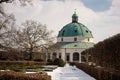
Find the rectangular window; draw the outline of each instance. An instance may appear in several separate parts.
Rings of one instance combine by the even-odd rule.
[[[61,41],[63,41],[63,38],[61,38]]]
[[[88,43],[90,40],[90,38],[88,38]]]
[[[74,31],[77,33],[77,30]]]
[[[74,38],[74,41],[77,41],[77,38]]]

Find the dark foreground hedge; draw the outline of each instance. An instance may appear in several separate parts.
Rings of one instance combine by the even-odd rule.
[[[84,71],[98,80],[120,80],[120,71],[109,70],[107,69],[98,67],[90,66],[86,64],[80,63],[71,63],[71,65],[77,65],[75,66]]]
[[[37,73],[33,74],[27,74],[19,72],[14,72],[11,71],[7,72],[0,72],[0,80],[51,80],[51,77],[46,74],[41,74]]]

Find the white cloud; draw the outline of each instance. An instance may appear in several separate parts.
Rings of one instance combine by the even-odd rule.
[[[77,9],[77,13],[79,17],[79,22],[83,23],[84,25],[88,26],[88,27],[93,33],[93,37],[94,35],[95,42],[97,42],[104,39],[108,37],[116,34],[119,33],[120,29],[120,11],[119,12],[120,4],[119,6],[120,2],[119,0],[112,0],[112,5],[110,9],[106,11],[102,12],[95,12],[88,8],[86,8],[80,0],[78,1],[79,0],[72,1],[74,0],[67,0],[63,2],[61,1],[55,1],[57,0],[50,1],[46,1],[34,0],[33,2],[33,6],[29,5],[28,6],[22,7],[18,5],[6,4],[6,6],[5,10],[10,13],[14,13],[17,19],[17,21],[18,23],[23,22],[27,19],[33,19],[38,21],[42,23],[42,24],[46,24],[49,30],[53,30],[55,33],[55,35],[57,35],[60,29],[65,25],[71,22],[71,17],[74,11],[74,9]]]
[[[96,32],[95,36],[96,34],[96,41],[102,40],[109,37],[114,35],[118,33],[120,33],[120,10],[119,12],[120,4],[119,6],[120,2],[120,1],[116,0],[112,0],[112,5],[110,9],[106,11],[98,13],[96,14],[100,16],[100,18],[98,22],[94,24],[97,26],[95,27],[97,27],[95,31]]]

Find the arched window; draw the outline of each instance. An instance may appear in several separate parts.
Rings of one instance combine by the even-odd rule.
[[[73,55],[73,61],[79,61],[79,53],[78,52],[74,52]]]
[[[70,61],[70,53],[66,53],[66,61]]]

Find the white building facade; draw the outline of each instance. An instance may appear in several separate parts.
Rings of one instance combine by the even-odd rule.
[[[72,16],[72,22],[64,26],[59,32],[57,37],[57,41],[56,45],[57,43],[60,47],[60,49],[53,52],[52,54],[52,58],[60,58],[67,62],[77,62],[81,63],[82,62],[81,59],[81,52],[86,49],[92,47],[94,45],[93,41],[93,37],[91,31],[84,25],[78,22],[78,17],[75,11],[74,14]]]

